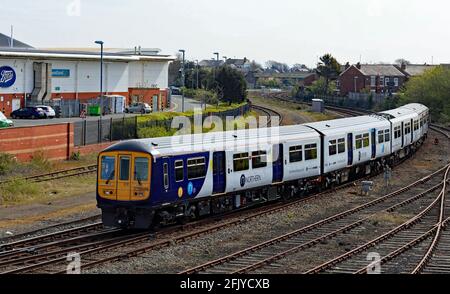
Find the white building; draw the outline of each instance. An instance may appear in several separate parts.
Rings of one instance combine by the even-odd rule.
[[[21,49],[0,48],[0,111],[8,115],[13,111],[26,105],[27,101],[36,102],[48,101],[52,99],[71,100],[77,100],[81,103],[91,99],[96,98],[100,95],[100,52],[51,50]],[[155,49],[139,50],[120,52],[104,52],[103,79],[103,94],[108,95],[121,95],[126,97],[128,103],[136,101],[151,103],[157,98],[159,104],[166,108],[168,93],[168,72],[169,64],[176,57],[165,55],[159,55],[159,50]]]

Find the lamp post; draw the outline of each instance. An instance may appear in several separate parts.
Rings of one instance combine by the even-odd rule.
[[[200,61],[196,60],[196,89],[199,89],[199,62]]]
[[[103,50],[104,42],[102,41],[95,41],[95,44],[97,44],[101,46],[101,53],[100,72],[100,110],[100,118],[102,117],[103,113]]]
[[[181,80],[182,84],[182,88],[186,87],[185,86],[185,50],[183,49],[181,49],[178,51],[182,53],[182,76]],[[182,93],[182,112],[186,111],[185,110],[185,99],[183,91]]]
[[[212,53],[215,55],[216,55],[216,63],[214,67],[214,79],[215,81],[216,71],[216,67],[218,66],[219,60],[219,53],[217,52]]]

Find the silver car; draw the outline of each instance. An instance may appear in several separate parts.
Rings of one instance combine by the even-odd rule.
[[[140,114],[151,113],[152,111],[152,109],[150,105],[146,103],[138,102],[140,103],[135,103],[126,108],[125,111],[127,113],[142,113]]]
[[[55,118],[56,114],[54,109],[52,107],[43,105],[40,105],[35,107],[41,108],[44,111],[45,115],[46,118],[50,118],[51,119]]]

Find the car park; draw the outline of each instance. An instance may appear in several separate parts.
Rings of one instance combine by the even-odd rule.
[[[14,125],[13,121],[10,120],[6,118],[6,117],[0,110],[0,128],[2,128],[13,127]]]
[[[11,114],[11,118],[16,119],[18,118],[23,119],[34,119],[45,118],[46,114],[42,108],[34,107],[25,107],[12,112]]]
[[[43,105],[39,105],[35,107],[41,108],[44,111],[45,115],[46,118],[50,118],[51,119],[55,118],[56,114],[55,110],[52,107]]]
[[[142,113],[140,114],[151,113],[152,111],[152,109],[150,105],[146,103],[138,102],[140,103],[134,103],[125,109],[125,112],[128,113]]]

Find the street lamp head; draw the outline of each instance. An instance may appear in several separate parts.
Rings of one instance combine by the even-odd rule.
[[[102,45],[105,43],[102,41],[95,41],[96,44]]]
[[[185,50],[184,49],[180,49],[179,52],[184,53],[185,53]]]

